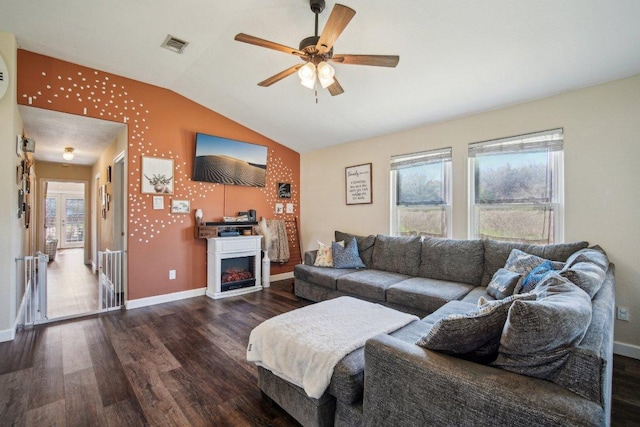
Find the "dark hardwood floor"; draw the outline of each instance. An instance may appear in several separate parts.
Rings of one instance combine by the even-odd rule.
[[[291,280],[273,283],[267,291],[217,301],[201,297],[127,311],[122,311],[36,327],[19,332],[13,342],[0,343],[0,425],[132,426],[137,425],[168,426],[297,426],[296,422],[282,410],[264,401],[257,386],[256,367],[245,359],[245,348],[251,330],[266,318],[310,304],[291,294]],[[614,381],[613,426],[640,425],[640,361],[616,356],[614,360]]]

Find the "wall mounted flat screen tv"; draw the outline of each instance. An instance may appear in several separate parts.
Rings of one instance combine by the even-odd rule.
[[[268,150],[266,146],[258,145],[205,134],[196,133],[196,142],[193,181],[260,187],[264,187],[266,183],[266,173]]]

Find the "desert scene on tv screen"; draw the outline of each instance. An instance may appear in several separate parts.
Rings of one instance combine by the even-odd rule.
[[[196,138],[196,152],[194,168],[194,180],[207,182],[237,185],[264,187],[266,182],[267,147],[203,134],[198,134]]]

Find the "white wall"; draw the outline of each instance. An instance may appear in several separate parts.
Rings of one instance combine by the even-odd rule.
[[[0,102],[0,192],[3,201],[0,205],[0,341],[13,340],[19,297],[16,282],[16,271],[14,259],[21,256],[23,240],[22,230],[17,214],[18,188],[16,181],[16,168],[19,159],[16,154],[16,135],[22,134],[22,123],[18,112],[16,99],[17,51],[15,37],[11,34],[0,31],[0,53],[8,67],[9,75],[9,87],[5,95]]]
[[[543,99],[379,137],[331,147],[301,155],[301,183],[302,241],[304,250],[316,249],[316,239],[325,242],[332,240],[335,229],[356,234],[389,234],[389,157],[393,155],[451,146],[453,150],[453,238],[467,238],[467,149],[468,143],[556,128],[564,128],[565,190],[565,241],[585,240],[602,246],[616,265],[616,288],[618,305],[630,307],[630,322],[615,321],[615,339],[629,355],[640,358],[640,74],[628,78]],[[373,164],[373,203],[369,205],[345,205],[344,167],[369,162]]]

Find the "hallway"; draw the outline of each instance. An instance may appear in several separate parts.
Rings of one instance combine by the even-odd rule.
[[[57,318],[93,312],[98,309],[98,280],[97,275],[92,273],[90,265],[84,265],[84,248],[73,248],[71,249],[59,249],[54,260],[48,264],[47,275],[47,318],[51,320]]]

